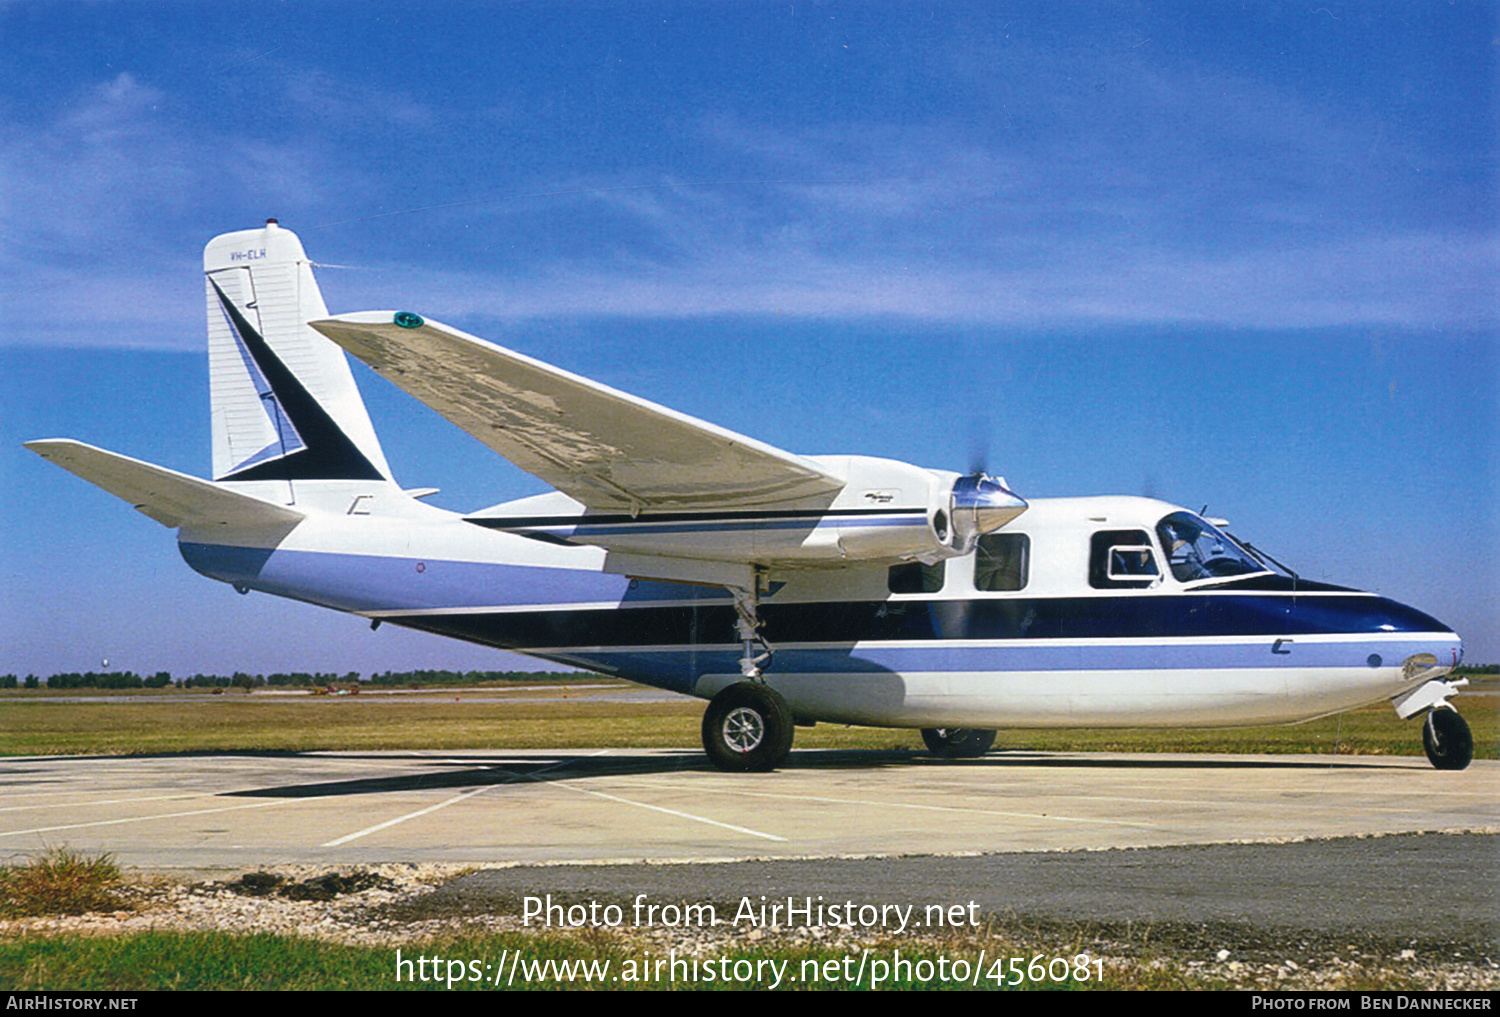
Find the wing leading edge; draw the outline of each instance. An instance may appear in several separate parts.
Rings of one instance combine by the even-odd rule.
[[[597,383],[440,324],[404,313],[367,312],[308,323],[322,334],[512,462],[596,511],[644,511],[831,501],[844,486],[844,480],[813,461]]]

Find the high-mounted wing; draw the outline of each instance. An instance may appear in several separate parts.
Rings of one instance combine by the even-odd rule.
[[[597,512],[756,506],[818,498],[831,499],[845,482],[812,461],[589,380],[410,313],[368,312],[309,322],[310,326],[509,460]]]

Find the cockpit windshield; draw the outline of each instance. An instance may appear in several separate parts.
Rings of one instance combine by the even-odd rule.
[[[1157,524],[1157,531],[1164,549],[1167,553],[1172,573],[1178,581],[1185,582],[1266,572],[1267,568],[1252,557],[1223,532],[1196,515],[1183,511],[1167,515]]]

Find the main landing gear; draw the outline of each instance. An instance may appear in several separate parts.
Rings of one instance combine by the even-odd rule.
[[[770,662],[774,649],[761,632],[764,624],[757,611],[762,574],[757,571],[749,588],[730,587],[736,613],[736,630],[743,646],[739,669],[746,680],[736,682],[721,690],[711,701],[702,721],[702,740],[709,759],[718,769],[730,772],[767,772],[782,764],[790,751],[794,734],[793,714],[785,699],[762,681],[762,665]]]
[[[792,712],[782,696],[765,684],[753,681],[739,681],[724,688],[711,701],[702,721],[702,739],[706,753],[716,768],[729,772],[766,772],[774,769],[785,761],[793,743],[794,723]]]
[[[1431,764],[1439,770],[1462,770],[1468,766],[1473,757],[1473,738],[1469,727],[1464,719],[1450,706],[1445,704],[1429,710],[1422,732],[1424,749]]]
[[[976,758],[984,755],[994,743],[997,734],[994,730],[951,728],[933,728],[921,730],[923,740],[930,752],[942,758]]]

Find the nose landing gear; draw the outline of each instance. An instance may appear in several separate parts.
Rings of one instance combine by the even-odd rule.
[[[1435,768],[1441,770],[1463,770],[1471,763],[1473,755],[1473,738],[1468,724],[1447,700],[1470,682],[1467,677],[1459,677],[1446,680],[1433,679],[1393,699],[1392,704],[1402,720],[1416,717],[1425,710],[1427,714],[1423,727],[1423,744],[1428,759]]]
[[[1452,707],[1445,704],[1429,710],[1422,732],[1424,749],[1431,764],[1438,770],[1462,770],[1468,766],[1473,757],[1473,738],[1468,724]]]

